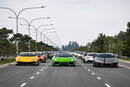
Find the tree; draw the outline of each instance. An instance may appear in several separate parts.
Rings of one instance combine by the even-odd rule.
[[[14,32],[11,30],[6,28],[2,28],[1,30],[0,28],[0,47],[1,51],[0,49],[0,55],[5,57],[7,55],[8,57],[10,46],[11,45],[8,39],[10,33],[11,34]]]
[[[125,34],[125,39],[124,39],[122,51],[123,51],[122,54],[126,56],[129,56],[130,58],[130,51],[129,53],[130,49],[130,22],[128,22],[127,27],[128,27]]]

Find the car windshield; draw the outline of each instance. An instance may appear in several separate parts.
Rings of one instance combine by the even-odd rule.
[[[103,58],[114,58],[116,57],[112,54],[98,54],[97,58],[98,57]]]
[[[87,54],[87,56],[98,56],[95,54]]]
[[[43,54],[40,53],[36,53],[38,56],[39,57]]]
[[[72,55],[68,54],[56,54],[56,57],[74,57]]]
[[[18,56],[37,56],[35,54],[31,53],[22,53]]]

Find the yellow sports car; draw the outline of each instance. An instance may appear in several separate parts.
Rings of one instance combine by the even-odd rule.
[[[39,65],[39,59],[37,55],[35,54],[37,53],[29,52],[23,52],[19,54],[20,55],[16,57],[16,65],[23,63],[31,63],[35,65]]]

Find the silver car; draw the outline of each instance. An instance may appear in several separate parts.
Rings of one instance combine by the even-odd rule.
[[[97,54],[97,58],[96,56],[93,63],[94,68],[95,67],[103,65],[102,66],[108,65],[112,65],[114,67],[118,67],[118,59],[114,54],[110,53],[101,53]]]
[[[95,53],[88,53],[85,57],[85,62],[93,62],[94,58],[98,55]]]

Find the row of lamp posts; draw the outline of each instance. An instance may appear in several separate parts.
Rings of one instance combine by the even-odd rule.
[[[10,8],[7,8],[7,7],[0,7],[0,9],[6,9],[6,10],[9,10],[14,13],[15,16],[15,18],[12,17],[9,17],[10,19],[16,19],[16,34],[18,34],[18,29],[19,27],[18,28],[19,20],[24,20],[27,24],[26,26],[28,26],[28,30],[29,30],[29,37],[30,37],[30,27],[33,27],[36,30],[36,41],[37,41],[37,37],[38,35],[37,35],[38,30],[40,27],[42,27],[42,26],[48,26],[48,25],[41,25],[37,29],[36,27],[31,25],[35,20],[40,20],[40,19],[49,19],[50,17],[44,17],[44,18],[35,18],[31,20],[30,22],[27,20],[23,18],[19,18],[20,14],[24,11],[26,10],[29,10],[29,9],[40,9],[40,8],[45,8],[46,6],[41,6],[41,7],[30,7],[30,8],[24,8],[17,13],[16,13],[17,12]],[[16,38],[16,55],[18,55],[18,51],[20,50],[18,49],[19,47],[18,47],[18,38]],[[30,52],[30,41],[29,41],[29,52]],[[37,45],[36,45],[36,51],[37,51]],[[53,24],[49,24],[49,25],[53,25]],[[42,38],[42,35],[41,35],[41,38]],[[42,34],[42,32],[40,32]],[[45,37],[45,35],[44,36]],[[45,38],[44,38],[45,39]],[[45,40],[44,40],[45,41]]]

